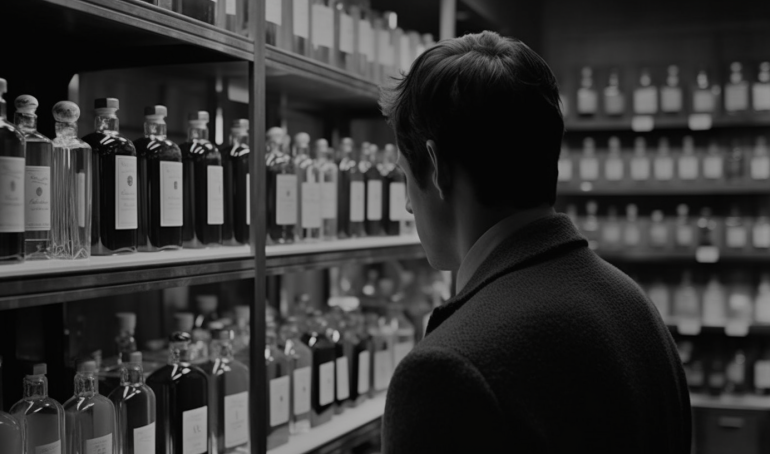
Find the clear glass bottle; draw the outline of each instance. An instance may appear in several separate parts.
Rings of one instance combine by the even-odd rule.
[[[36,111],[39,105],[37,99],[29,95],[21,95],[15,99],[16,112],[14,118],[16,125],[25,138],[26,146],[25,171],[24,181],[25,209],[25,260],[50,259],[51,255],[51,171],[53,146],[51,140],[37,131],[37,118]]]
[[[373,21],[374,15],[371,8],[371,4],[370,0],[360,0],[360,16],[357,20],[359,33],[358,38],[358,52],[361,56],[358,62],[357,73],[368,80],[373,81],[375,68],[376,58],[375,42]]]
[[[365,187],[363,174],[359,170],[356,159],[353,138],[343,138],[341,142],[342,159],[339,164],[338,183],[338,230],[340,238],[350,238],[364,236]]]
[[[250,344],[250,306],[246,305],[238,305],[234,307],[235,317],[235,330],[232,344],[233,346],[233,352],[240,361],[243,362],[240,352],[247,350]]]
[[[669,247],[669,228],[663,214],[662,210],[654,210],[651,215],[650,236],[650,246],[654,248],[664,249]]]
[[[66,416],[66,424],[68,453],[119,453],[117,447],[115,406],[109,399],[98,392],[98,382],[96,371],[96,361],[86,361],[80,365],[74,379],[75,393],[64,405]]]
[[[327,328],[327,337],[335,344],[335,413],[340,414],[350,405],[351,387],[351,369],[353,362],[354,351],[356,338],[352,331],[348,329],[347,323],[342,312],[339,308],[335,308],[336,310],[326,315],[329,322]]]
[[[335,35],[335,63],[337,67],[352,73],[356,71],[357,65],[356,41],[357,27],[358,24],[355,18],[360,17],[360,11],[357,2],[349,0],[338,0],[335,4],[337,24]]]
[[[608,141],[608,154],[604,164],[604,175],[606,180],[609,181],[618,182],[623,181],[624,175],[624,161],[621,152],[620,139],[616,136],[611,136]]]
[[[632,180],[639,182],[646,182],[650,179],[651,169],[650,160],[647,154],[646,147],[646,140],[642,137],[636,137],[635,142],[634,154],[631,159],[630,170]]]
[[[596,114],[598,109],[598,96],[593,84],[593,72],[591,68],[586,66],[581,69],[581,85],[577,92],[577,113],[582,116],[591,116]]]
[[[712,212],[710,208],[704,207],[701,211],[697,224],[699,234],[698,235],[698,246],[716,246],[718,243],[716,236],[716,223],[712,218]]]
[[[223,241],[227,244],[249,244],[249,236],[251,212],[250,208],[250,190],[251,192],[249,157],[250,153],[249,140],[249,119],[238,119],[233,121],[230,134],[229,145],[221,148],[222,161],[224,170],[224,212]]]
[[[757,81],[752,84],[752,106],[754,111],[770,111],[770,61],[760,62]]]
[[[656,86],[654,85],[648,68],[642,68],[640,75],[639,84],[634,91],[634,113],[642,115],[655,115],[658,111],[658,91]]]
[[[91,236],[92,246],[91,251],[92,255],[107,255],[128,252],[135,252],[137,248],[138,213],[137,206],[138,191],[136,150],[132,142],[119,134],[119,122],[116,113],[119,109],[119,100],[114,98],[100,98],[95,101],[96,116],[95,121],[95,131],[82,139],[92,147],[92,193],[92,232]]]
[[[742,182],[745,176],[744,165],[745,160],[743,148],[739,140],[735,139],[731,142],[730,149],[725,159],[725,172],[727,179],[733,182]]]
[[[297,191],[300,196],[300,202],[297,207],[298,217],[301,228],[299,238],[307,243],[321,240],[322,216],[320,171],[314,164],[310,152],[310,136],[306,133],[295,134],[293,151],[294,163],[297,173]]]
[[[598,249],[599,245],[599,224],[597,214],[598,210],[598,206],[595,200],[589,200],[586,205],[586,215],[581,225],[581,232],[587,240],[590,248],[594,250]]]
[[[675,114],[682,112],[683,100],[683,96],[682,89],[679,82],[679,67],[675,65],[670,65],[667,69],[667,73],[666,84],[661,87],[661,109],[662,113]]]
[[[222,244],[222,226],[224,222],[224,201],[222,155],[208,139],[209,135],[208,125],[210,115],[205,111],[189,113],[188,141],[180,146],[183,163],[184,209],[183,241],[186,248],[198,248]]]
[[[759,214],[757,218],[755,218],[752,228],[752,245],[755,249],[762,250],[767,250],[770,246],[770,209],[762,206],[759,210]]]
[[[718,143],[712,139],[709,144],[706,155],[703,160],[703,175],[706,180],[720,180],[723,178],[724,168],[724,160],[719,148]]]
[[[25,166],[25,141],[23,133],[7,120],[6,113],[6,103],[2,95],[7,92],[7,84],[5,79],[0,79],[0,167],[2,171],[0,175],[0,264],[20,262],[24,260],[25,204],[24,190]]]
[[[122,365],[120,386],[110,393],[109,398],[114,404],[117,417],[117,438],[118,454],[142,454],[154,451],[156,446],[156,396],[150,387],[145,384],[141,352],[134,351]]]
[[[725,220],[725,244],[729,249],[736,250],[744,250],[748,244],[748,231],[743,218],[741,215],[740,209],[736,204],[731,207],[730,215]]]
[[[268,220],[267,225],[268,233],[267,244],[283,244],[295,242],[295,231],[298,227],[298,212],[300,208],[298,197],[298,180],[295,168],[294,161],[291,156],[283,152],[282,147],[286,134],[282,128],[274,127],[267,131],[266,175],[267,211]]]
[[[65,411],[61,404],[48,396],[48,382],[46,376],[47,368],[45,362],[34,365],[24,379],[24,393],[23,398],[10,408],[10,412],[20,424],[24,446],[24,452],[31,453],[43,452],[47,454],[57,454],[68,453],[65,443],[68,439],[65,430]]]
[[[677,164],[678,178],[683,181],[693,181],[698,179],[699,175],[699,159],[695,152],[693,136],[684,136],[682,147],[682,152],[679,156]]]
[[[185,453],[208,454],[210,443],[208,424],[208,377],[202,370],[190,364],[190,335],[185,332],[176,332],[170,336],[169,363],[151,374],[147,379],[147,383],[155,394],[157,402],[156,431],[156,454],[180,454]]]
[[[729,277],[731,283],[729,291],[729,296],[727,300],[727,315],[728,323],[738,323],[746,326],[750,326],[754,318],[754,301],[752,289],[747,276],[742,271],[734,270]]]
[[[359,404],[367,399],[372,387],[372,377],[371,370],[372,366],[373,344],[372,337],[367,330],[363,314],[355,312],[349,315],[349,324],[356,337],[353,360],[351,367],[351,401],[354,406]]]
[[[584,181],[594,181],[598,179],[599,175],[599,162],[596,156],[594,139],[590,137],[586,137],[583,141],[583,152],[579,164],[579,168],[580,178]]]
[[[742,64],[739,62],[732,62],[730,65],[730,76],[729,81],[725,87],[725,111],[729,113],[734,113],[746,111],[749,107],[749,86],[747,81],[743,78]]]
[[[327,323],[318,312],[308,320],[307,332],[303,333],[302,340],[311,350],[313,362],[311,397],[311,426],[315,427],[329,421],[334,413],[335,389],[335,364],[336,356],[334,343],[325,335]]]
[[[395,236],[401,234],[401,223],[406,217],[406,188],[405,177],[396,164],[398,157],[395,146],[391,144],[386,144],[384,148],[383,157],[383,162],[380,170],[383,177],[383,189],[382,193],[383,197],[382,207],[383,215],[382,223],[384,232],[388,235]]]
[[[213,332],[210,358],[203,368],[209,377],[209,419],[212,445],[216,447],[216,452],[229,454],[247,452],[249,444],[249,368],[234,358],[232,341],[233,332],[227,328]]]
[[[314,164],[318,170],[321,189],[321,216],[322,220],[321,233],[322,239],[328,241],[337,239],[338,209],[337,205],[338,199],[338,176],[339,170],[333,159],[333,150],[330,150],[327,139],[318,139],[315,144],[315,159]]]
[[[12,454],[21,454],[25,451],[22,450],[23,446],[21,429],[19,424],[13,416],[0,410],[0,452]]]
[[[569,183],[573,178],[573,160],[569,148],[566,143],[562,143],[558,164],[558,182]]]
[[[717,99],[721,91],[718,85],[712,85],[709,79],[708,72],[704,69],[698,70],[698,72],[693,90],[693,102],[692,111],[695,113],[715,113],[717,108]]]
[[[372,383],[369,396],[372,397],[383,392],[388,388],[394,369],[393,361],[395,338],[392,328],[389,324],[384,323],[385,319],[373,314],[367,314],[367,329],[372,338],[373,348],[373,354],[371,372]]]
[[[119,386],[122,375],[122,365],[130,360],[131,354],[137,351],[137,345],[134,336],[136,325],[136,314],[128,312],[115,313],[117,324],[117,330],[118,334],[115,338],[115,343],[117,351],[117,355],[114,361],[104,361],[99,369],[100,388],[107,396]]]
[[[52,180],[52,256],[57,259],[85,259],[91,256],[92,212],[92,150],[89,144],[77,138],[77,122],[80,116],[80,109],[76,104],[69,101],[60,101],[53,108],[53,115],[56,122],[56,137],[53,141]]]
[[[283,0],[265,0],[265,34],[266,44],[283,48],[285,47],[285,31],[283,21]]]
[[[768,150],[766,139],[764,136],[757,136],[756,139],[752,157],[750,161],[750,172],[752,180],[759,181],[767,181],[770,177],[770,154]]]
[[[770,346],[766,343],[761,346],[761,352],[754,364],[753,370],[754,376],[754,390],[757,395],[770,395]]]
[[[292,371],[291,382],[291,417],[289,426],[291,434],[307,433],[311,427],[311,394],[313,363],[313,354],[310,348],[301,341],[298,321],[296,317],[289,317],[286,322],[281,328],[280,335],[283,351],[289,362],[289,367]]]
[[[137,151],[139,183],[139,216],[138,249],[143,252],[180,249],[182,245],[183,207],[183,167],[181,150],[176,144],[167,138],[167,128],[166,124],[167,108],[161,105],[145,107],[144,136],[134,142]]]
[[[613,116],[620,116],[624,114],[625,104],[625,98],[620,88],[618,68],[612,68],[609,75],[608,85],[604,89],[604,111],[606,115]]]
[[[626,248],[638,248],[641,244],[641,230],[638,224],[638,210],[636,204],[629,204],[626,208],[626,219],[624,223],[623,238],[623,243]]]
[[[729,394],[738,395],[744,394],[747,386],[746,379],[746,354],[742,348],[737,348],[731,356],[726,368],[726,383],[725,392]]]
[[[278,346],[275,322],[268,321],[266,329],[265,357],[267,390],[269,399],[268,404],[268,417],[266,421],[267,445],[268,450],[284,444],[288,443],[290,431],[289,426],[291,409],[290,404],[290,379],[292,372],[289,359]]]
[[[688,215],[690,210],[686,204],[681,204],[677,206],[677,214],[675,238],[676,247],[681,250],[689,250],[693,248],[695,243],[694,238],[695,238],[693,225]]]
[[[703,299],[702,320],[704,326],[708,326],[725,327],[727,318],[727,296],[725,288],[720,281],[718,275],[712,275],[703,292]]]
[[[671,155],[668,139],[665,137],[660,137],[658,144],[658,150],[653,162],[653,172],[654,176],[657,181],[671,181],[674,177],[674,161]]]

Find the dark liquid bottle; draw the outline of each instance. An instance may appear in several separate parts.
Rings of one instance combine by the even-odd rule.
[[[342,311],[336,311],[329,315],[331,322],[326,335],[334,342],[335,346],[335,413],[339,414],[343,412],[345,408],[350,407],[353,380],[352,382],[351,372],[354,362],[354,351],[357,339],[354,333],[351,331]]]
[[[297,179],[295,168],[292,158],[281,149],[285,134],[281,128],[271,128],[267,134],[268,139],[266,159],[267,227],[268,233],[267,244],[284,244],[294,242],[298,208]]]
[[[231,131],[230,144],[221,149],[224,172],[224,205],[225,213],[223,229],[223,241],[227,244],[237,243],[244,244],[249,244],[250,208],[250,188],[249,157],[250,153],[248,132],[249,124],[247,119],[240,119],[234,121]]]
[[[373,344],[371,336],[367,331],[362,314],[355,313],[350,315],[349,320],[349,324],[355,335],[355,339],[353,351],[352,362],[350,369],[351,383],[350,399],[353,406],[357,405],[367,399],[371,386],[371,370],[373,350]]]
[[[126,252],[135,252],[137,248],[138,213],[137,206],[138,191],[136,150],[132,142],[119,134],[119,122],[115,114],[119,107],[119,101],[114,98],[102,98],[95,101],[96,116],[95,123],[95,131],[82,139],[92,147],[93,172],[92,189],[92,216],[91,255],[107,255]]]
[[[142,352],[132,352],[128,361],[121,368],[121,382],[119,387],[112,391],[109,396],[115,407],[117,419],[117,435],[116,444],[121,454],[142,454],[154,450],[156,445],[156,398],[154,392],[145,384],[142,366]]]
[[[400,224],[401,218],[399,215],[405,203],[404,197],[405,193],[405,177],[396,165],[396,161],[397,157],[395,147],[389,144],[385,148],[383,160],[384,161],[379,170],[383,176],[382,207],[382,223],[384,232],[388,235],[395,236],[400,234]]]
[[[335,394],[335,365],[336,357],[335,344],[325,336],[326,328],[326,322],[318,313],[313,319],[308,322],[308,332],[303,334],[302,341],[311,348],[313,361],[311,396],[311,425],[314,427],[327,422],[331,419],[334,412]]]
[[[208,378],[201,369],[190,364],[189,358],[190,334],[183,332],[175,332],[170,338],[170,354],[169,363],[156,371],[147,379],[147,383],[155,394],[157,402],[156,433],[156,454],[180,454],[188,452],[209,453],[208,402],[209,389]]]
[[[268,404],[268,418],[266,422],[267,444],[268,450],[288,442],[290,432],[289,428],[290,410],[290,378],[292,373],[289,360],[277,344],[276,329],[274,323],[268,322],[266,333],[265,355],[267,392],[266,400]]]
[[[6,121],[6,104],[2,96],[7,90],[7,85],[5,79],[0,79],[0,264],[7,263],[16,263],[24,260],[25,207],[24,200],[25,148],[25,140],[21,132],[12,124]]]
[[[290,396],[291,406],[291,417],[289,426],[291,434],[307,433],[311,427],[311,394],[312,372],[312,350],[301,341],[297,317],[289,317],[281,327],[281,338],[283,350],[289,362],[289,368],[291,372],[291,392]]]
[[[368,151],[366,158],[363,158],[359,165],[359,169],[364,176],[366,198],[365,196],[365,231],[368,236],[378,236],[382,234],[382,222],[383,180],[382,175],[378,169],[376,163],[378,151],[376,145],[372,145]]]
[[[338,212],[338,234],[340,238],[350,238],[364,235],[363,223],[364,219],[364,187],[363,176],[359,171],[357,163],[353,155],[354,145],[352,138],[344,138],[341,142],[342,159],[339,164],[338,185],[338,200],[337,204]]]
[[[134,141],[137,150],[139,181],[139,217],[138,246],[140,251],[154,251],[170,249],[178,249],[182,247],[183,203],[183,174],[182,155],[179,147],[166,137],[166,122],[167,110],[165,106],[150,106],[145,109],[145,137]]]
[[[183,163],[184,209],[183,241],[185,247],[199,248],[209,245],[222,244],[222,227],[224,223],[223,190],[223,171],[221,154],[208,139],[208,128],[209,114],[204,111],[189,114],[188,141],[181,145]]]

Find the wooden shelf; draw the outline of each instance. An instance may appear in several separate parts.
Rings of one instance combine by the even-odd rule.
[[[770,410],[770,396],[761,396],[749,394],[743,395],[727,395],[713,396],[697,393],[690,393],[691,407],[698,408],[733,409],[738,410],[762,410],[766,411]]]
[[[577,183],[560,183],[557,190],[558,196],[615,196],[619,197],[632,196],[662,196],[691,195],[695,196],[710,195],[770,195],[770,183],[749,181],[741,182],[714,182],[700,181],[684,183],[680,181],[676,182],[660,182],[636,183],[631,181],[609,182],[590,182],[586,181]]]
[[[565,128],[567,132],[602,132],[625,131],[632,132],[632,126],[633,116],[628,115],[620,118],[573,118],[565,121]],[[732,116],[717,115],[713,116],[711,129],[770,127],[770,113],[750,113]],[[677,130],[690,131],[688,116],[673,116],[655,115],[653,119],[654,125],[653,130]]]

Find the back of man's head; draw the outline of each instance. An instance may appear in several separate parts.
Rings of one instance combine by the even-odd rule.
[[[395,88],[384,89],[380,104],[383,112],[394,129],[400,149],[420,187],[429,181],[430,160],[426,147],[426,140],[434,140],[442,158],[466,172],[471,179],[479,203],[488,206],[507,206],[523,209],[554,203],[556,192],[557,164],[564,127],[556,81],[550,69],[543,59],[521,41],[502,37],[491,31],[440,42],[417,58],[408,73]]]

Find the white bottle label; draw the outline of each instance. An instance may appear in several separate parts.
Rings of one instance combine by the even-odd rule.
[[[25,231],[48,231],[51,227],[50,172],[50,167],[46,166],[26,166],[25,171],[25,188],[24,192],[26,200],[25,205]]]
[[[340,17],[340,27],[339,31],[340,51],[349,54],[354,54],[355,37],[354,39],[354,19],[349,15],[341,12]]]
[[[333,48],[333,33],[334,27],[333,12],[331,8],[313,3],[311,12],[312,24],[312,41],[314,46],[321,46],[329,48]]]
[[[182,415],[182,454],[202,454],[208,452],[208,434],[207,405],[193,410],[184,411]]]
[[[225,14],[228,15],[233,15],[233,16],[237,14],[236,5],[236,0],[226,0],[225,3]]]
[[[392,367],[393,356],[389,350],[375,351],[374,358],[374,388],[377,392],[387,388],[392,374],[393,366]]]
[[[407,355],[414,347],[414,342],[409,341],[407,342],[396,343],[394,347],[394,370],[398,365]]]
[[[605,176],[607,180],[612,181],[618,181],[623,179],[623,161],[619,159],[608,159],[605,163]]]
[[[759,248],[770,248],[770,225],[766,224],[755,224],[753,228],[752,236],[752,240],[754,247]]]
[[[568,159],[560,159],[558,162],[558,180],[564,182],[572,180],[572,161]]]
[[[679,159],[679,178],[682,180],[692,180],[697,179],[698,175],[698,161],[697,157],[693,156],[684,156]]]
[[[115,229],[118,230],[138,229],[137,202],[137,159],[133,156],[115,156]]]
[[[770,360],[757,360],[755,364],[755,387],[758,388],[766,389],[770,388]]]
[[[250,225],[251,214],[250,207],[250,196],[251,192],[250,187],[250,174],[246,173],[246,205],[245,209],[246,213],[246,225]]]
[[[309,38],[309,0],[293,0],[293,35],[306,39]]]
[[[289,396],[290,388],[290,379],[288,375],[271,380],[269,385],[270,389],[270,426],[273,427],[289,422],[290,406],[290,400]]]
[[[349,383],[349,371],[348,358],[344,356],[336,359],[336,394],[337,400],[343,400],[349,397],[350,384]]]
[[[181,162],[176,162],[160,161],[160,168],[161,180],[160,185],[161,227],[178,227],[183,225],[183,166]]]
[[[754,110],[759,111],[765,111],[770,110],[770,83],[755,83],[753,86],[753,106]]]
[[[363,394],[369,391],[370,387],[370,366],[371,356],[369,351],[363,351],[359,353],[358,360],[358,377],[357,390],[359,394]]]
[[[282,0],[265,0],[266,16],[265,18],[267,22],[273,23],[280,26],[282,17]]]
[[[389,188],[389,219],[392,221],[398,221],[405,220],[406,208],[406,190],[405,183],[399,182],[391,182]]]
[[[334,377],[335,371],[334,362],[326,362],[328,363],[321,364],[319,368],[319,405],[326,405],[334,402],[335,391],[334,386],[335,382]]]
[[[361,222],[365,220],[365,186],[363,181],[353,181],[350,185],[350,221],[355,222]]]
[[[642,87],[644,88],[639,88],[634,91],[634,112],[638,114],[655,114],[658,109],[658,93],[656,87]]]
[[[707,156],[704,160],[704,177],[710,179],[718,179],[722,178],[723,164],[722,158],[718,156]]]
[[[322,223],[321,212],[321,185],[318,183],[303,182],[301,186],[301,204],[302,216],[301,220],[302,228],[310,229],[311,228],[320,228]]]
[[[596,113],[598,104],[598,97],[596,91],[591,89],[583,88],[578,89],[577,102],[577,110],[579,114],[592,114]]]
[[[746,245],[747,239],[747,230],[743,227],[728,227],[727,234],[727,246],[731,248],[742,248]]]
[[[370,221],[377,221],[382,219],[382,181],[378,180],[371,180],[367,182],[367,209],[366,218]]]
[[[372,63],[375,59],[373,30],[371,24],[368,20],[362,19],[359,22],[359,40],[358,44],[359,48],[359,53],[365,55],[367,62]]]
[[[758,156],[752,158],[751,163],[751,175],[752,179],[757,180],[766,180],[770,178],[770,157],[766,156]]]
[[[738,84],[728,84],[725,88],[725,109],[729,112],[740,111],[748,109],[748,88],[746,82],[742,82]]]
[[[633,180],[640,181],[645,181],[649,179],[650,175],[650,163],[648,158],[633,158],[631,164],[631,175]]]
[[[713,112],[716,106],[716,100],[715,96],[711,91],[705,90],[697,90],[693,96],[693,111],[702,113],[706,113]]]
[[[379,64],[383,66],[393,66],[395,62],[394,53],[394,48],[391,42],[391,31],[388,29],[381,29],[377,31],[378,53]]]
[[[25,159],[14,157],[0,157],[0,232],[5,233],[21,233],[25,231],[25,185],[24,181],[25,171]]]
[[[293,399],[294,415],[301,415],[310,411],[311,407],[311,367],[303,367],[293,371]]]
[[[673,179],[674,167],[673,159],[669,157],[661,157],[654,160],[654,170],[655,178],[660,181],[669,181]]]
[[[48,444],[35,447],[35,451],[34,454],[62,454],[61,445],[61,440],[56,441]]]
[[[277,175],[276,182],[276,225],[295,225],[297,222],[297,179],[296,175]]]
[[[100,437],[86,440],[86,445],[85,454],[112,454],[114,449],[113,444],[113,436],[111,433]]]
[[[592,181],[598,179],[599,171],[599,164],[597,159],[589,157],[581,159],[580,164],[580,173],[581,179],[588,181]]]
[[[77,197],[77,210],[78,226],[85,229],[86,223],[86,181],[84,172],[79,172],[77,175],[76,185]]]
[[[133,429],[134,453],[155,454],[155,445],[156,431],[155,422],[145,426]]]
[[[207,168],[207,223],[210,225],[224,225],[224,210],[223,171],[223,166],[209,166]]]
[[[672,113],[680,112],[682,109],[682,90],[678,87],[672,87],[666,86],[661,89],[661,108],[663,112]]]
[[[337,219],[337,184],[333,182],[326,182],[321,184],[322,214],[323,219]]]
[[[226,448],[230,448],[242,445],[248,442],[249,438],[249,433],[248,418],[249,412],[248,391],[224,396],[224,438]]]

